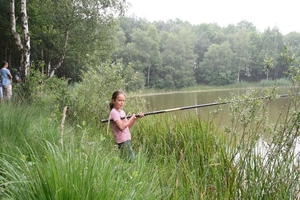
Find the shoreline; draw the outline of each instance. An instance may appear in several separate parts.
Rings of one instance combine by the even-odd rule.
[[[237,90],[254,89],[271,88],[274,86],[265,86],[267,87],[257,86],[253,87],[249,86],[250,87],[239,87],[233,88],[235,87],[225,88],[217,88],[213,89],[213,88],[208,89],[190,90],[182,91],[178,91],[160,92],[154,93],[156,92],[154,92],[142,94],[133,94],[128,96],[128,98],[133,97],[139,97],[150,96],[163,95],[168,94],[185,93],[201,92],[214,91],[219,91],[232,90],[236,89]],[[292,86],[280,86],[276,88],[289,88]]]

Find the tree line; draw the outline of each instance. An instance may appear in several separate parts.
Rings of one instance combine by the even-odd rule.
[[[105,0],[101,1],[89,0],[34,0],[26,2],[26,0],[0,0],[1,5],[0,24],[1,28],[0,37],[1,48],[0,53],[2,60],[7,60],[12,68],[22,67],[23,76],[27,76],[27,68],[33,68],[38,70],[48,78],[55,76],[68,78],[72,83],[81,81],[81,75],[91,67],[100,65],[108,62],[122,64],[122,74],[127,90],[136,90],[145,88],[170,89],[182,88],[198,84],[219,85],[224,85],[236,82],[257,82],[264,79],[270,79],[274,80],[286,77],[287,67],[281,55],[286,48],[299,59],[300,51],[300,33],[294,32],[284,35],[280,31],[278,27],[269,27],[260,33],[251,22],[243,21],[223,27],[215,23],[194,25],[179,19],[150,22],[145,19],[133,16],[124,17],[128,4],[121,0]],[[30,43],[27,47],[30,62],[25,62],[28,57],[23,58],[27,48],[21,48],[16,39],[19,34],[21,44],[30,39]],[[26,28],[26,20],[28,20],[28,33],[24,32]],[[27,6],[24,14],[24,2]]]
[[[114,53],[114,59],[121,59],[123,64],[127,66],[131,64],[136,71],[142,72],[145,78],[145,85],[154,88],[180,88],[197,84],[220,85],[225,85],[237,82],[258,82],[265,79],[270,79],[274,80],[286,77],[287,64],[281,55],[286,50],[295,55],[295,59],[299,57],[300,49],[300,33],[294,32],[284,35],[280,31],[278,27],[267,28],[262,32],[257,31],[255,25],[247,21],[242,21],[235,25],[232,24],[225,27],[221,27],[215,23],[211,24],[205,23],[197,25],[193,25],[188,22],[177,19],[166,21],[158,21],[151,23],[144,19],[132,17],[129,17],[120,19],[120,27],[118,27],[119,43],[118,52]],[[296,62],[299,64],[299,58]]]

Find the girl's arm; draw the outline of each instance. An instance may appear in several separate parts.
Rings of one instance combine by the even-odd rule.
[[[120,130],[122,131],[123,130],[127,127],[131,128],[135,122],[136,121],[136,117],[137,116],[133,115],[127,120],[126,118],[123,120],[119,120],[115,121],[116,124],[119,129]]]
[[[132,123],[127,126],[130,128],[131,128],[135,122],[137,118],[136,115],[134,115],[128,120],[129,122],[131,118],[133,118]],[[144,115],[143,113],[138,113],[138,117],[139,116],[138,118],[141,118],[145,116]]]
[[[120,130],[122,131],[123,130],[127,127],[131,128],[134,124],[137,118],[135,114],[133,115],[129,118],[129,120],[126,119],[126,118],[123,120],[119,120],[115,121],[116,124],[119,129]],[[137,114],[139,115],[139,118],[144,117],[144,114],[142,113]]]

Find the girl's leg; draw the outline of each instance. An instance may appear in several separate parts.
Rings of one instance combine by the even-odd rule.
[[[126,141],[118,145],[120,150],[121,150],[121,156],[124,160],[125,159],[129,161],[132,161],[133,160],[135,156],[132,148],[131,143],[130,141]]]

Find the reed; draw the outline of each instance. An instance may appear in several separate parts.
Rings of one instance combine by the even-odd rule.
[[[61,116],[31,105],[7,106],[2,105],[0,128],[1,132],[0,181],[0,199],[178,199],[294,199],[299,189],[299,173],[297,156],[294,151],[298,135],[298,101],[294,96],[288,104],[291,114],[286,117],[284,123],[279,122],[275,124],[269,123],[266,118],[268,101],[276,99],[275,90],[265,93],[271,97],[263,100],[249,101],[255,99],[255,93],[249,93],[242,97],[244,103],[233,104],[228,117],[232,118],[232,125],[223,129],[215,125],[213,121],[203,121],[196,116],[192,115],[183,119],[167,114],[148,116],[138,121],[132,129],[132,143],[137,156],[133,163],[128,163],[119,158],[119,150],[114,146],[112,133],[107,132],[107,124],[103,124],[100,128],[91,127],[86,121],[74,127],[67,119],[64,125],[64,149],[60,146],[59,142],[61,130]],[[267,150],[260,152],[258,145],[260,141]],[[238,97],[232,97],[232,101]]]

